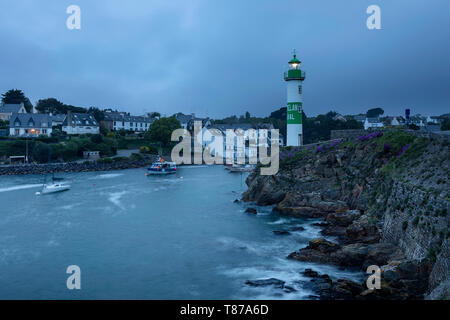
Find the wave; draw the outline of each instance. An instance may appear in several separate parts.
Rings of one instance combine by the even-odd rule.
[[[275,221],[269,222],[268,223],[268,224],[273,225],[286,224],[292,221],[288,220],[290,219],[281,218]]]
[[[125,175],[122,173],[110,173],[106,174],[103,174],[97,175],[93,177],[89,178],[89,180],[106,179],[114,178]]]
[[[116,192],[110,193],[108,200],[117,206],[121,209],[124,210],[125,208],[121,201],[121,199],[124,195],[128,193],[127,191],[119,191],[121,192]]]
[[[18,190],[34,188],[42,187],[42,184],[28,184],[26,185],[21,185],[9,187],[4,188],[0,188],[0,192],[5,192]]]

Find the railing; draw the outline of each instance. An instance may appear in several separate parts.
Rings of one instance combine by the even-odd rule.
[[[285,72],[284,73],[284,79],[287,80],[302,80],[302,82],[305,78],[305,72],[299,69],[292,69]]]

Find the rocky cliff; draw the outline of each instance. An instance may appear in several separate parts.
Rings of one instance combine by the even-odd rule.
[[[419,299],[426,298],[436,299],[449,298],[449,217],[449,144],[447,139],[426,138],[399,131],[369,133],[352,141],[340,142],[320,146],[285,149],[280,154],[280,170],[275,176],[260,176],[257,169],[246,180],[249,189],[243,195],[243,201],[251,201],[261,205],[275,205],[274,210],[281,214],[307,218],[322,218],[323,236],[336,236],[337,242],[331,242],[324,239],[314,239],[308,246],[290,254],[288,258],[306,261],[337,264],[346,267],[358,267],[364,270],[369,265],[379,265],[382,271],[382,290],[363,290],[366,285],[361,285],[361,292],[356,292],[352,286],[353,298]],[[334,296],[328,292],[324,297],[329,298]]]

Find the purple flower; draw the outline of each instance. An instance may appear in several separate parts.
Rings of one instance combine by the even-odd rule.
[[[391,149],[391,145],[389,144],[384,144],[383,149],[385,153],[388,153]]]
[[[399,157],[409,148],[409,144],[406,144],[401,150],[398,154],[397,156]]]
[[[332,148],[342,143],[343,140],[341,139],[337,140],[336,140],[332,142],[329,146],[329,148]]]
[[[321,152],[325,152],[325,150],[323,146],[317,146],[314,151],[316,153]]]
[[[371,140],[372,139],[383,136],[383,133],[379,131],[375,131],[377,132],[373,132],[367,135],[358,137],[358,140],[361,141]]]

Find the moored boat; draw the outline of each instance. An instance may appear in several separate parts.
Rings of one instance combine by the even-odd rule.
[[[161,175],[174,174],[177,172],[177,168],[175,163],[173,162],[169,162],[165,161],[161,156],[158,161],[153,163],[147,170],[146,176],[147,175]]]
[[[246,165],[234,165],[229,168],[229,171],[232,172],[249,172],[253,171],[254,167],[253,165],[248,164]]]

